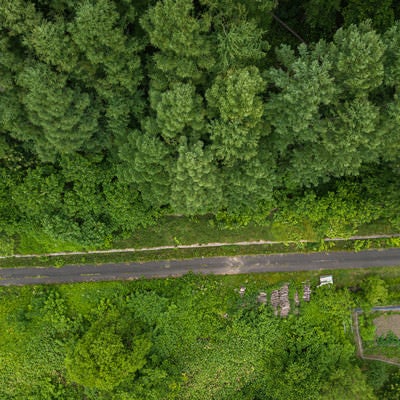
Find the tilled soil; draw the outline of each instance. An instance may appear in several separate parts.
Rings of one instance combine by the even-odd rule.
[[[384,315],[378,317],[374,319],[374,324],[376,327],[376,334],[378,337],[384,335],[385,335],[390,331],[392,331],[396,336],[400,338],[400,314],[382,314]]]

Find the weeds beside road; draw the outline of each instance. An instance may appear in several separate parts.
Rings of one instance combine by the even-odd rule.
[[[348,239],[344,238],[327,239],[317,242],[304,240],[283,242],[262,240],[256,241],[229,243],[217,243],[165,246],[149,248],[96,250],[92,251],[65,252],[41,254],[22,255],[16,255],[5,257],[0,257],[0,267],[5,268],[9,267],[36,266],[53,266],[60,267],[67,264],[92,264],[134,262],[143,262],[155,260],[168,260],[198,258],[204,257],[248,255],[299,252],[332,251],[344,250],[359,251],[365,249],[378,249],[400,247],[400,234],[380,235],[356,236]]]

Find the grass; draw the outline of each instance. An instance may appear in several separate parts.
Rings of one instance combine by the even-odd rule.
[[[20,254],[33,254],[53,252],[76,251],[85,250],[85,248],[77,243],[60,240],[54,238],[44,232],[40,230],[35,231],[31,230],[27,230],[20,234],[15,242],[15,253]]]
[[[400,362],[400,348],[396,346],[386,346],[376,345],[372,345],[364,349],[364,355],[368,356],[383,357],[384,357],[389,360],[396,362]]]
[[[193,217],[166,216],[161,218],[156,225],[136,230],[129,238],[115,240],[107,245],[107,247],[121,249],[166,246],[174,246],[180,244],[203,244],[216,242],[231,243],[243,241],[257,241],[261,240],[278,241],[289,241],[295,237],[307,240],[320,240],[310,224],[304,223],[295,227],[283,224],[267,224],[263,226],[252,224],[232,229],[228,229],[218,225],[212,215]],[[90,249],[77,243],[57,240],[38,230],[36,231],[27,231],[20,235],[15,241],[14,254],[39,254],[63,251],[80,251]],[[379,221],[372,224],[361,226],[358,235],[386,234],[394,233],[390,224],[385,221]],[[89,248],[92,250],[106,248],[106,245],[95,248]]]
[[[126,239],[114,241],[112,246],[116,248],[134,248],[163,246],[167,245],[221,242],[228,243],[243,241],[269,240],[274,241],[287,241],[293,239],[293,231],[294,227],[288,225],[276,224],[270,224],[265,226],[261,226],[250,223],[249,225],[232,229],[225,229],[216,225],[212,216],[205,216],[193,218],[170,216],[162,218],[156,226],[140,229],[133,233],[131,237]],[[378,221],[371,224],[361,226],[357,235],[389,234],[393,233],[393,229],[387,221]],[[300,237],[305,240],[318,240],[317,235],[307,223],[300,226],[296,226],[296,236]]]
[[[390,234],[396,233],[393,228],[391,224],[387,221],[383,220],[379,220],[372,223],[362,225],[358,228],[358,232],[357,235],[363,236],[383,234],[389,235]]]
[[[228,246],[208,248],[198,248],[178,249],[178,248],[154,251],[112,253],[104,254],[90,254],[80,255],[50,256],[19,258],[11,258],[0,259],[0,267],[46,266],[51,266],[58,265],[62,262],[64,264],[96,264],[120,262],[142,262],[154,260],[175,259],[181,259],[201,257],[223,256],[253,254],[264,254],[294,251],[298,250],[294,244],[285,245],[283,244],[276,245]]]
[[[379,239],[327,242],[291,243],[280,243],[242,246],[234,245],[230,245],[218,247],[204,247],[180,249],[178,248],[159,250],[113,253],[54,256],[28,257],[21,258],[11,257],[0,259],[0,267],[6,268],[11,267],[41,267],[50,266],[61,267],[68,264],[98,264],[132,262],[143,262],[155,260],[180,259],[185,259],[203,257],[229,256],[299,252],[354,250],[360,250],[370,248],[382,248],[393,247],[400,244],[400,239]]]
[[[152,247],[181,244],[192,244],[197,243],[202,244],[216,242],[224,242],[229,243],[241,241],[270,240],[287,240],[287,237],[282,238],[277,235],[270,226],[256,226],[252,224],[235,229],[225,229],[215,226],[213,216],[203,216],[194,218],[170,216],[161,218],[157,225],[137,230],[130,238],[114,241],[113,247],[118,248],[129,248]]]

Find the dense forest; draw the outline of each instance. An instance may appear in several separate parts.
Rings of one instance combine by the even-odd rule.
[[[214,400],[353,400],[398,399],[400,383],[398,368],[382,363],[364,363],[356,358],[350,311],[356,305],[366,306],[381,301],[399,301],[398,278],[389,284],[371,275],[358,280],[356,293],[330,286],[316,288],[313,284],[310,302],[301,300],[297,307],[293,300],[294,291],[298,290],[301,297],[305,275],[268,275],[216,277],[188,275],[182,278],[131,282],[92,283],[71,285],[0,288],[0,398],[6,400]],[[289,283],[289,297],[292,307],[286,319],[275,316],[269,300],[272,290],[280,287],[282,280]],[[267,291],[267,305],[256,301],[260,291]],[[243,284],[247,290],[241,296],[239,290]],[[354,286],[354,272],[349,274]]]
[[[19,232],[43,232],[50,237],[85,245],[100,246],[116,237],[126,236],[139,227],[154,223],[160,215],[181,214],[185,215],[218,214],[239,222],[244,215],[261,223],[275,210],[278,219],[294,220],[308,213],[315,219],[328,212],[338,213],[354,226],[386,217],[396,228],[400,226],[398,213],[400,161],[400,42],[400,4],[394,1],[324,0],[287,1],[201,0],[132,1],[128,0],[0,0],[0,246],[5,253]]]

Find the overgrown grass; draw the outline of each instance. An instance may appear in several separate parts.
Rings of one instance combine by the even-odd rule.
[[[278,224],[271,224],[264,226],[260,226],[250,223],[250,225],[229,229],[217,226],[214,220],[211,216],[204,216],[195,218],[179,217],[165,217],[161,219],[157,225],[136,231],[131,237],[127,239],[114,241],[113,247],[118,248],[129,248],[152,247],[168,245],[184,244],[222,242],[229,243],[241,241],[272,240],[270,241],[289,241],[293,236],[293,227],[288,225]],[[361,226],[358,233],[360,235],[388,234],[395,232],[387,221],[379,221],[372,224]],[[300,226],[296,226],[297,235],[305,240],[318,240],[317,233],[313,231],[309,224],[304,223]]]
[[[299,249],[294,243],[285,245],[286,244],[239,246],[207,247],[180,249],[176,248],[163,250],[113,253],[57,256],[51,256],[16,258],[11,257],[0,260],[0,267],[44,266],[49,266],[71,264],[96,264],[126,262],[142,262],[154,260],[175,259],[184,259],[200,257],[225,256],[252,254],[264,254],[299,251]]]
[[[229,243],[241,241],[270,240],[288,240],[288,237],[276,234],[270,226],[256,226],[253,224],[233,229],[225,229],[216,225],[212,216],[192,217],[194,218],[170,216],[161,219],[156,226],[140,229],[133,233],[131,237],[123,240],[115,240],[112,247],[119,248],[130,248],[151,247],[182,244],[192,244],[197,243],[202,244],[216,242],[224,242]]]
[[[210,215],[190,218],[175,216],[167,216],[160,219],[156,225],[136,230],[129,238],[116,240],[106,243],[102,246],[89,248],[74,242],[68,242],[57,240],[40,231],[26,231],[16,238],[15,242],[14,253],[19,254],[37,254],[64,251],[76,251],[115,248],[121,249],[166,246],[174,246],[180,244],[203,244],[216,242],[231,243],[243,241],[257,241],[261,240],[280,241],[286,241],[293,239],[294,231],[296,237],[306,240],[319,240],[317,233],[313,231],[311,225],[305,222],[295,227],[283,224],[272,223],[261,226],[250,223],[250,225],[233,228],[228,228],[219,223]],[[394,233],[394,230],[387,221],[381,221],[360,227],[358,234],[365,235]]]
[[[319,271],[310,272],[259,274],[251,274],[231,276],[195,276],[191,274],[178,279],[172,278],[146,280],[142,279],[130,282],[100,282],[57,285],[57,288],[41,285],[18,288],[1,288],[0,325],[4,334],[2,340],[2,389],[8,389],[8,393],[25,393],[17,398],[30,398],[27,394],[30,386],[44,386],[45,378],[57,371],[65,371],[64,361],[67,347],[72,345],[75,338],[81,337],[88,327],[105,314],[114,313],[118,316],[117,310],[132,310],[124,306],[134,293],[151,292],[160,296],[160,299],[167,301],[168,309],[181,311],[194,305],[189,314],[182,318],[190,318],[187,325],[192,325],[206,318],[207,323],[194,325],[193,334],[189,326],[178,336],[177,347],[182,339],[186,340],[187,330],[192,335],[194,344],[199,341],[197,332],[204,332],[204,326],[211,332],[212,323],[221,319],[218,315],[227,312],[231,317],[239,309],[240,319],[249,318],[248,330],[252,326],[259,326],[255,322],[258,315],[255,297],[261,290],[268,292],[286,282],[290,282],[290,287],[301,286],[303,281],[311,280],[315,285],[318,281]],[[152,319],[151,302],[140,305]],[[238,344],[239,362],[243,359],[242,337]],[[242,285],[246,287],[246,294],[242,300],[237,291]],[[207,335],[207,341],[217,344],[220,337]],[[85,398],[80,391],[64,398]],[[176,325],[177,318],[169,317],[164,324],[170,323]],[[224,330],[224,325],[216,325],[216,335]],[[199,343],[199,351],[204,352],[206,348],[203,343]],[[143,296],[141,302],[151,300],[151,296]],[[255,343],[261,335],[254,333]],[[268,329],[268,324],[264,323],[261,328]],[[62,375],[63,384],[66,384],[65,375]],[[193,344],[190,349],[198,350]],[[219,352],[216,352],[219,366]],[[211,314],[217,317],[211,319]]]
[[[183,249],[177,248],[161,250],[96,254],[53,256],[29,257],[20,258],[16,257],[11,257],[0,259],[0,267],[17,267],[52,266],[61,267],[68,264],[101,264],[108,263],[141,262],[156,260],[186,259],[202,257],[247,255],[298,252],[333,251],[348,250],[377,249],[381,248],[400,247],[400,238],[382,239],[336,241],[328,242],[318,242],[298,243],[292,242],[243,246],[235,245],[231,245],[216,247],[209,247],[189,248]]]
[[[385,358],[395,362],[400,362],[400,347],[398,346],[389,346],[375,345],[371,345],[364,349],[364,355],[368,356],[372,356],[385,357]]]
[[[83,246],[79,245],[79,243],[58,240],[52,237],[44,232],[39,230],[35,231],[30,231],[28,230],[18,236],[15,244],[16,246],[16,254],[32,254],[54,252],[77,251],[88,250]]]
[[[398,233],[392,226],[388,221],[383,220],[379,220],[365,225],[361,225],[358,229],[357,235],[364,236],[377,234],[389,234]]]

